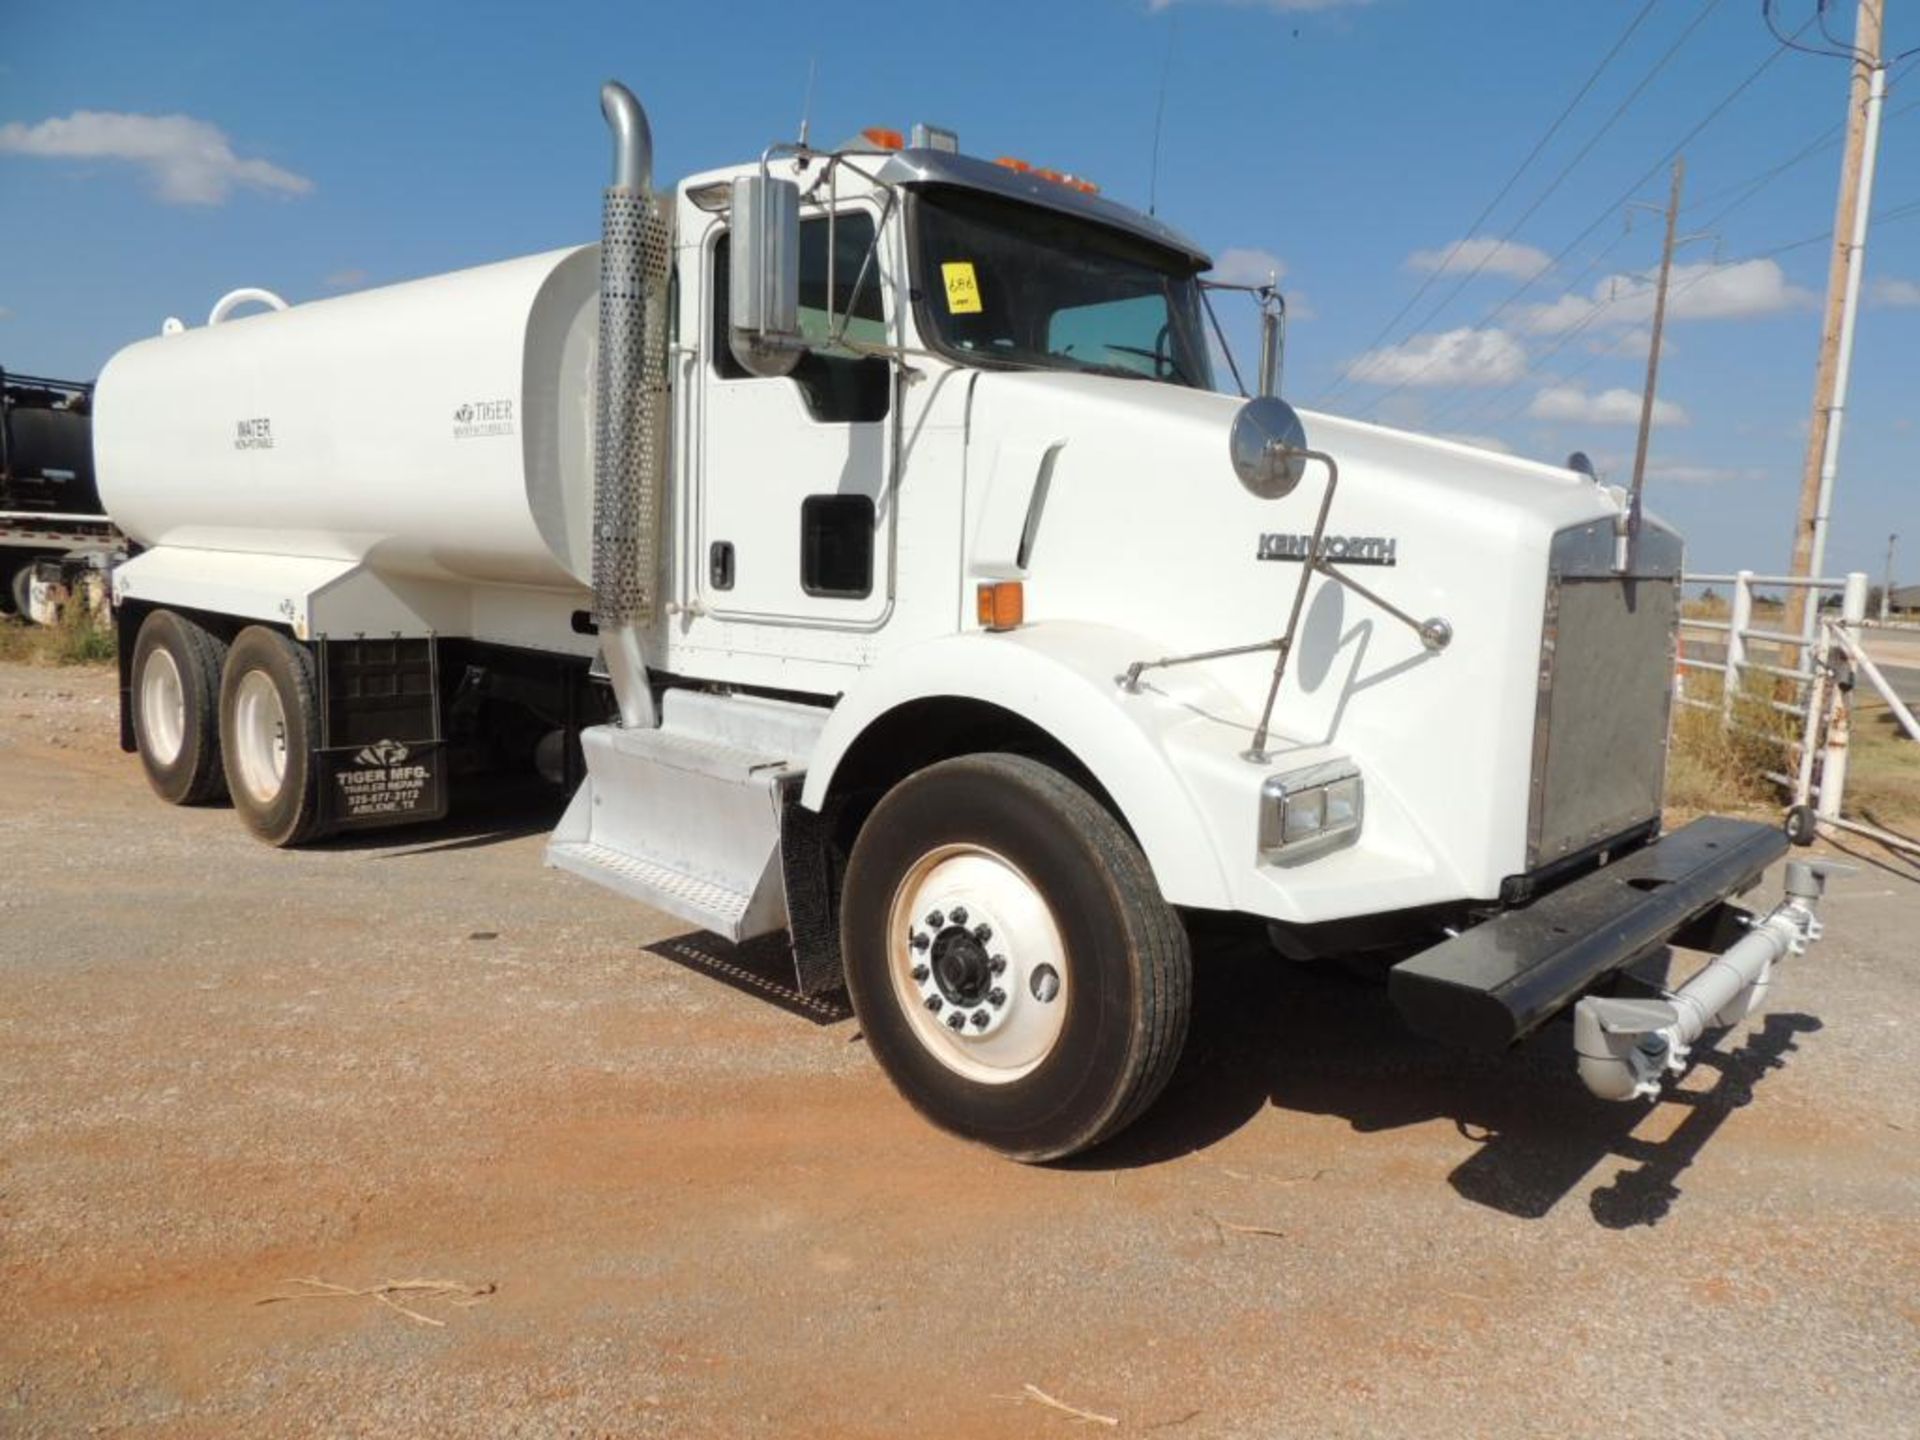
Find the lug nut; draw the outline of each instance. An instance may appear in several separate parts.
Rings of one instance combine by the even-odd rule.
[[[928,996],[925,1002],[926,1008],[935,1013],[939,1013],[943,1007],[944,1003],[942,997],[936,994]]]
[[[962,1030],[966,1022],[966,1017],[961,1011],[955,1010],[948,1017],[947,1022],[950,1028],[956,1031]]]
[[[927,917],[927,923],[930,928],[937,931],[945,927],[945,917],[942,911],[934,910]]]
[[[973,938],[982,945],[987,944],[992,939],[993,933],[990,925],[982,923],[973,930]]]
[[[1003,974],[1007,967],[1007,962],[1004,956],[994,954],[989,961],[989,968],[992,974],[997,975]]]
[[[924,965],[916,965],[911,971],[911,977],[917,983],[924,983],[929,975],[929,968]]]
[[[971,1022],[976,1028],[984,1029],[989,1022],[989,1016],[985,1010],[975,1010],[971,1016]]]
[[[989,1004],[996,1008],[1003,1006],[1007,998],[1006,993],[1002,989],[995,987],[989,993],[987,997]]]
[[[930,942],[929,938],[926,934],[919,932],[912,932],[909,937],[913,949],[922,951],[926,950]]]
[[[963,907],[955,907],[951,914],[951,922],[956,925],[965,926],[968,920],[968,911]]]

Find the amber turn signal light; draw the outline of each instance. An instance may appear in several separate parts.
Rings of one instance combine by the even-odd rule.
[[[977,589],[977,610],[979,624],[985,629],[999,631],[1015,628],[1023,624],[1024,612],[1023,584],[1019,581],[982,582]]]

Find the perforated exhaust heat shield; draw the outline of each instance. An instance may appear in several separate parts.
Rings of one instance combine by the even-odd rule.
[[[671,230],[659,198],[649,189],[614,186],[604,192],[600,280],[599,349],[597,377],[593,576],[595,619],[603,631],[650,621],[656,615],[660,566],[660,525],[668,448],[666,295]]]

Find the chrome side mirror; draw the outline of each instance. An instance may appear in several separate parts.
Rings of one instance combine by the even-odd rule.
[[[1304,427],[1295,409],[1276,396],[1264,395],[1246,401],[1235,417],[1229,435],[1230,456],[1235,472],[1248,491],[1262,499],[1281,499],[1293,492],[1305,475],[1307,442]]]
[[[729,347],[736,360],[751,374],[764,377],[786,376],[795,368],[806,347],[799,328],[799,188],[794,182],[755,173],[734,179],[731,189],[731,227],[729,277]]]

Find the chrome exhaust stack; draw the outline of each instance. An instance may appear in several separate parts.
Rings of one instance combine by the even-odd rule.
[[[668,212],[652,188],[652,139],[644,110],[626,86],[611,80],[601,88],[601,107],[614,141],[612,178],[604,193],[600,267],[592,572],[594,618],[624,728],[654,728],[657,715],[648,677],[640,630],[658,614],[661,563],[660,536],[669,446],[666,363],[667,321],[666,306],[671,230]]]

